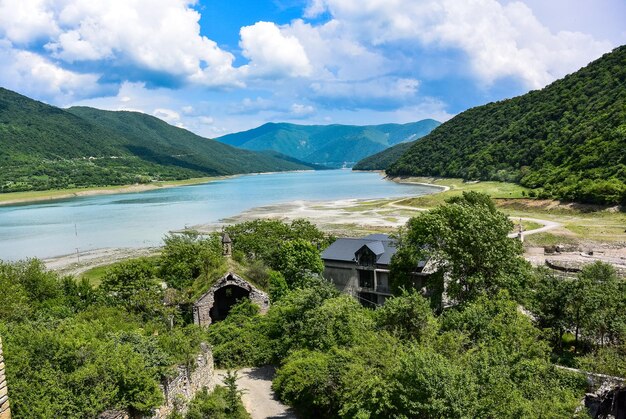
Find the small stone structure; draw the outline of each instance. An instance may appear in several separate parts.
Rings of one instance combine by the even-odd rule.
[[[265,314],[268,310],[270,305],[269,296],[233,272],[229,272],[220,279],[203,295],[197,300],[193,307],[194,323],[201,326],[207,326],[216,321],[224,319],[229,312],[232,306],[241,298],[248,298],[259,307],[261,314]]]
[[[210,392],[215,388],[215,383],[213,378],[214,368],[214,364],[212,352],[208,345],[202,343],[202,352],[196,357],[195,368],[191,369],[185,366],[178,366],[178,376],[165,380],[161,386],[165,399],[165,403],[155,411],[151,419],[165,419],[176,409],[184,415],[187,411],[189,402],[197,392],[205,388]]]
[[[5,366],[2,348],[2,341],[0,337],[0,419],[10,419],[11,417],[8,394],[8,389],[5,372]]]
[[[139,416],[133,415],[133,419],[165,419],[176,410],[184,415],[187,412],[189,403],[196,393],[204,388],[209,392],[213,391],[216,385],[214,379],[214,364],[212,352],[209,346],[204,343],[201,345],[202,351],[196,358],[195,366],[192,370],[186,366],[181,365],[177,367],[178,373],[175,377],[169,378],[164,380],[160,387],[164,397],[165,403],[161,406],[153,411],[151,415],[147,416]],[[131,416],[127,410],[108,410],[99,415],[97,419],[130,419]]]
[[[229,233],[224,232],[222,236],[222,252],[223,256],[227,258],[231,258],[232,256],[232,241],[228,234]]]

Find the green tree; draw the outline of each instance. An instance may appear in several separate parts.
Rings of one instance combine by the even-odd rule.
[[[508,289],[512,294],[521,299],[529,277],[529,265],[522,257],[522,246],[519,241],[508,237],[513,225],[506,215],[496,210],[494,205],[486,195],[473,192],[464,192],[462,197],[455,197],[443,205],[409,220],[405,234],[400,243],[400,249],[392,261],[392,281],[395,287],[410,286],[411,271],[415,266],[416,261],[430,258],[448,277],[446,288],[450,297],[460,302],[469,301],[484,293],[494,294],[501,289]]]
[[[101,284],[101,289],[108,294],[115,303],[122,305],[135,312],[144,314],[151,316],[162,312],[163,308],[162,298],[163,291],[156,276],[156,269],[150,260],[143,258],[138,259],[133,259],[121,262],[115,265],[106,271]]]
[[[291,241],[285,242],[280,245],[274,257],[272,267],[281,272],[287,281],[292,287],[297,286],[302,282],[305,277],[314,274],[321,274],[324,268],[323,262],[320,256],[319,250],[311,243],[303,239],[297,239]]]
[[[212,235],[208,237],[204,237],[200,235],[191,233],[186,233],[182,234],[172,234],[164,237],[164,245],[160,259],[160,275],[170,286],[181,290],[191,285],[195,279],[199,277],[202,273],[206,273],[218,266],[222,261],[221,238],[217,235]]]
[[[377,325],[382,329],[388,331],[400,339],[406,340],[427,341],[433,339],[438,329],[438,324],[426,298],[423,297],[413,290],[409,291],[404,291],[402,295],[387,299],[384,305],[375,311],[375,317]]]

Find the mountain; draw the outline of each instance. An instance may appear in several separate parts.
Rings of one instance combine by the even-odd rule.
[[[397,144],[378,153],[374,154],[359,161],[353,168],[353,170],[385,170],[391,166],[396,161],[408,150],[411,148],[414,142],[403,143]]]
[[[312,165],[274,155],[243,150],[201,137],[183,129],[172,126],[157,118],[137,112],[115,112],[83,107],[76,107],[65,110],[42,103],[0,87],[0,188],[2,192],[49,189],[80,186],[100,186],[208,176],[258,172],[310,169]]]
[[[580,202],[604,204],[626,203],[626,46],[621,46],[576,72],[556,81],[545,88],[511,99],[469,109],[443,124],[427,136],[416,142],[393,164],[386,170],[392,176],[421,175],[518,182],[531,188],[537,188],[540,196]]]
[[[306,162],[335,167],[341,167],[345,165],[351,165],[364,158],[399,143],[411,141],[424,136],[441,123],[434,120],[428,119],[417,122],[405,124],[390,124],[366,126],[338,125],[301,125],[285,123],[268,123],[254,129],[217,138],[217,140],[230,145],[250,150],[273,150]]]

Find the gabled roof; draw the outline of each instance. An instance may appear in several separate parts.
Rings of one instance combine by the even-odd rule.
[[[380,265],[389,265],[391,258],[396,252],[395,242],[388,235],[382,234],[376,234],[361,238],[342,238],[338,239],[322,252],[322,260],[329,260],[351,262],[355,262],[355,254],[364,246],[370,249],[377,257],[376,263]]]

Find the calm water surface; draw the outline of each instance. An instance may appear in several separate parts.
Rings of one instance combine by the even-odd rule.
[[[215,222],[254,207],[298,200],[332,200],[354,198],[373,198],[415,196],[436,192],[437,188],[415,185],[404,185],[384,180],[379,173],[353,172],[347,169],[315,172],[295,172],[244,176],[198,185],[162,189],[138,193],[94,196],[52,201],[35,204],[0,207],[0,259],[12,260],[30,257],[42,258],[73,253],[78,248],[82,251],[107,247],[143,247],[160,245],[163,235],[170,231],[198,224]]]

